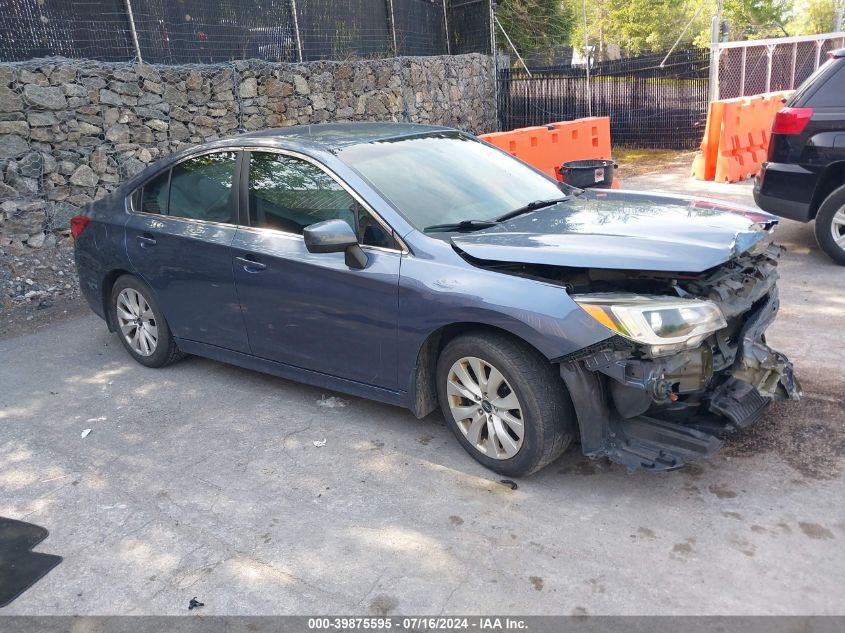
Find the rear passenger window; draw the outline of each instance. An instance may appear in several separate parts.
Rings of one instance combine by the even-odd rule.
[[[167,209],[168,187],[170,172],[171,171],[167,170],[146,183],[141,190],[142,191],[141,200],[135,208],[145,213],[166,215]]]
[[[806,105],[810,107],[845,107],[845,63],[841,63],[839,69],[832,73],[827,78],[809,98]]]
[[[199,220],[227,223],[233,222],[233,182],[236,166],[237,152],[220,152],[200,156],[180,163],[173,167],[171,179],[168,215]]]

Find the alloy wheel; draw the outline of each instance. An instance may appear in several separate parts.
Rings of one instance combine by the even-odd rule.
[[[475,449],[489,457],[502,460],[514,457],[522,447],[525,429],[522,409],[516,393],[500,371],[488,362],[476,357],[464,357],[457,360],[450,369],[447,380],[447,395],[449,408],[458,427]]]
[[[125,288],[119,293],[116,303],[116,314],[119,328],[126,341],[134,352],[142,356],[150,356],[155,352],[158,341],[158,330],[155,315],[146,298],[134,288]]]
[[[837,246],[845,251],[845,206],[835,213],[831,221],[831,231],[833,239]]]

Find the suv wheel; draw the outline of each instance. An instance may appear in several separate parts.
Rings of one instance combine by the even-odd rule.
[[[819,208],[815,221],[815,230],[817,241],[824,252],[840,265],[845,265],[845,185],[832,192],[823,202]]]
[[[561,380],[550,363],[527,345],[497,333],[479,333],[460,336],[448,343],[441,353],[437,365],[437,385],[439,402],[447,423],[467,452],[483,465],[498,473],[510,476],[527,476],[559,457],[571,442],[575,418],[572,406]]]
[[[136,361],[148,367],[158,368],[172,363],[184,356],[177,346],[167,323],[148,286],[135,277],[127,274],[117,279],[112,289],[111,302],[114,320],[122,344]]]

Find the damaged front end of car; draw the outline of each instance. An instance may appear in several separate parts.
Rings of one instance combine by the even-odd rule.
[[[693,459],[705,457],[720,449],[724,433],[744,428],[759,420],[774,399],[799,399],[801,390],[788,358],[766,345],[765,332],[778,311],[777,261],[782,248],[765,243],[712,269],[696,274],[680,274],[589,269],[567,272],[562,279],[571,295],[592,317],[616,333],[614,337],[558,360],[579,420],[583,453],[591,457],[605,457],[631,468],[666,470],[678,468]]]

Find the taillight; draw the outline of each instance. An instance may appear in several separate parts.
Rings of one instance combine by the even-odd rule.
[[[77,215],[70,219],[70,229],[73,239],[78,239],[90,222],[90,217],[81,215]]]
[[[805,128],[813,114],[813,108],[804,108],[784,107],[776,113],[772,128],[772,133],[777,134],[800,134]]]

